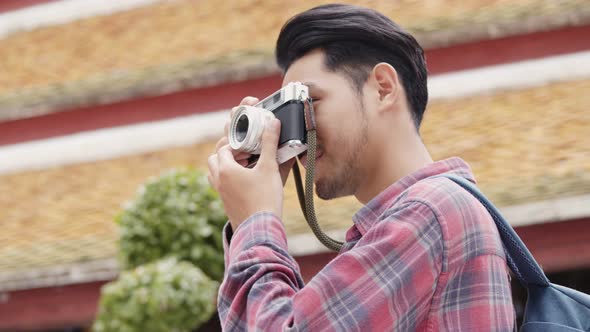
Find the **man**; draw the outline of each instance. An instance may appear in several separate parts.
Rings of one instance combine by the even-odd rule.
[[[247,155],[230,150],[225,137],[218,142],[216,153],[209,157],[209,181],[220,194],[230,221],[224,230],[226,273],[219,293],[218,308],[224,330],[387,331],[508,331],[514,328],[514,314],[503,248],[493,221],[483,206],[467,192],[449,180],[432,176],[448,173],[474,180],[469,166],[458,157],[433,162],[419,135],[419,128],[427,102],[426,66],[422,49],[413,37],[383,15],[369,9],[345,5],[327,5],[314,8],[295,16],[282,29],[276,45],[276,60],[284,73],[283,84],[298,81],[308,84],[316,113],[318,141],[315,181],[317,195],[324,200],[352,194],[365,205],[354,217],[341,253],[304,286],[297,263],[289,254],[282,221],[283,185],[294,159],[280,166],[275,161],[280,123],[276,120],[266,126],[263,135],[261,157],[253,169],[243,167]],[[254,105],[258,100],[247,96],[241,103]]]

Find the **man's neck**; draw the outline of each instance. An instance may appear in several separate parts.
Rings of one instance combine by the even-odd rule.
[[[396,144],[388,151],[381,154],[367,173],[366,180],[356,192],[355,196],[359,202],[365,204],[375,197],[391,185],[405,176],[410,174],[432,163],[433,161],[428,151],[418,136],[405,141],[399,140],[393,140]]]

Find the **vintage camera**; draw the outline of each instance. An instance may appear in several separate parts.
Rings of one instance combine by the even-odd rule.
[[[277,158],[279,165],[307,150],[305,116],[305,109],[304,104],[308,97],[308,87],[298,82],[291,82],[254,106],[240,106],[235,112],[231,120],[228,133],[230,146],[234,149],[256,155],[260,155],[262,134],[266,122],[275,117],[281,121],[281,130],[277,153]]]

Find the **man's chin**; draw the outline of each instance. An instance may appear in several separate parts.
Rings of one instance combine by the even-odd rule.
[[[318,183],[322,177],[322,171],[318,162],[318,160],[317,159],[314,168],[314,186],[318,187]],[[301,160],[300,161],[304,169],[307,170],[305,159]],[[301,180],[305,182],[305,179],[303,179]]]
[[[322,158],[317,158],[314,169],[314,180],[315,192],[318,197],[323,200],[329,200],[334,199],[340,197],[347,196],[339,194],[338,190],[335,190],[335,186],[329,182],[330,180],[322,177],[321,162]],[[299,156],[299,160],[305,169],[306,167],[307,155],[306,153]],[[305,179],[302,180],[305,181]]]
[[[318,197],[319,198],[323,200],[330,200],[341,197],[346,195],[341,195],[338,191],[334,189],[334,187],[329,184],[328,184],[321,179],[317,179],[315,182],[315,192]]]

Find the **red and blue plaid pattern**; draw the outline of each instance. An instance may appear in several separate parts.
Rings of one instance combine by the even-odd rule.
[[[475,182],[469,166],[458,157],[436,162],[399,180],[373,199],[353,217],[354,224],[347,233],[345,245],[337,257],[328,264],[305,286],[301,277],[298,265],[288,252],[284,227],[276,216],[263,212],[253,215],[232,234],[229,225],[224,229],[226,273],[218,296],[218,310],[224,330],[300,331],[511,331],[514,327],[514,316],[509,279],[503,248],[492,218],[473,196],[447,178],[428,178],[437,174],[451,173]]]

